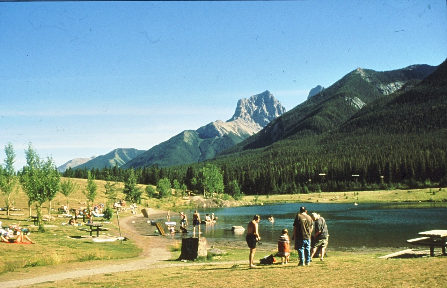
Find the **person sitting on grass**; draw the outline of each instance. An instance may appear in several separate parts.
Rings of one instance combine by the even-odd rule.
[[[77,226],[76,220],[75,217],[73,217],[69,220],[68,225]]]
[[[16,236],[18,237],[14,240],[14,243],[24,243],[28,242],[32,244],[35,244],[35,242],[30,239],[29,236],[26,235],[22,233],[20,233]]]
[[[13,240],[13,243],[24,243],[28,242],[34,244],[36,243],[30,239],[28,235],[24,234],[19,226],[16,226],[13,233],[10,229],[10,231],[3,230],[1,236],[1,242],[6,242],[11,243],[10,239],[11,240]],[[18,236],[14,238],[14,234]]]

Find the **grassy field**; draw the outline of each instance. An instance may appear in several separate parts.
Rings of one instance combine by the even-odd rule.
[[[386,260],[377,258],[383,254],[334,252],[323,262],[315,261],[308,267],[298,267],[295,259],[287,265],[278,264],[259,266],[259,269],[248,269],[248,265],[239,261],[232,263],[195,263],[198,265],[190,265],[183,263],[176,265],[168,265],[158,268],[119,273],[113,273],[94,276],[33,285],[33,287],[123,287],[127,286],[142,287],[154,286],[163,287],[226,287],[230,288],[255,287],[297,287],[301,285],[316,287],[444,287],[447,282],[447,274],[445,270],[447,258],[441,257],[410,259],[392,259]],[[239,255],[249,256],[246,248],[238,252],[232,251]]]
[[[447,257],[384,260],[377,257],[387,254],[389,250],[380,253],[370,252],[331,252],[325,263],[315,262],[309,267],[296,267],[296,259],[287,266],[277,265],[266,266],[255,270],[248,270],[240,261],[248,261],[248,250],[235,247],[218,247],[227,251],[225,255],[200,260],[192,266],[176,261],[167,261],[166,267],[147,270],[99,275],[92,277],[36,285],[32,287],[73,287],[83,285],[94,287],[121,287],[134,284],[147,286],[154,282],[158,285],[216,287],[271,287],[275,286],[296,287],[301,280],[297,273],[305,273],[309,275],[307,284],[319,287],[325,286],[410,287],[444,287],[447,282],[445,270]],[[0,211],[0,218],[4,226],[21,222],[22,226],[30,228],[32,240],[38,243],[33,245],[1,244],[0,282],[32,275],[39,275],[43,271],[62,271],[100,265],[106,265],[135,259],[142,251],[133,240],[94,244],[81,238],[88,234],[77,227],[62,225],[69,219],[57,217],[57,208],[66,203],[67,199],[62,195],[58,194],[52,203],[54,221],[47,223],[46,233],[37,233],[36,229],[28,219],[28,210],[26,197],[20,189],[11,199],[20,211],[14,211],[8,219],[4,211]],[[293,195],[247,196],[241,201],[233,201],[235,205],[283,203],[287,202],[338,203],[401,203],[438,202],[441,206],[447,204],[447,188],[441,189],[400,190],[387,191],[320,193]],[[140,206],[161,209],[175,210],[193,206],[189,200],[173,197],[168,199],[144,199]],[[70,207],[75,208],[85,207],[86,198],[82,192],[85,188],[87,181],[82,179],[72,179],[78,183],[78,190],[68,199]],[[105,181],[98,181],[98,195],[95,203],[106,203],[104,192]],[[115,217],[105,226],[111,230],[103,233],[118,236],[118,226]],[[260,250],[257,255],[256,260],[269,251]],[[120,217],[131,216],[130,212],[121,212]],[[173,251],[173,259],[178,258],[179,252]],[[49,203],[44,208],[43,212],[47,214],[49,209]],[[3,196],[0,200],[0,207],[4,207]],[[125,198],[121,193],[120,198]]]
[[[425,189],[401,190],[362,191],[346,192],[326,192],[306,194],[255,196],[246,196],[244,200],[247,201],[267,204],[272,203],[302,202],[317,203],[380,203],[425,202],[447,202],[447,188],[436,189],[430,188]]]

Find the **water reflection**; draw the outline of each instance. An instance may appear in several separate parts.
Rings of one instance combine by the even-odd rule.
[[[334,248],[347,247],[402,247],[407,246],[406,239],[417,237],[418,232],[435,229],[447,229],[447,206],[438,203],[406,204],[360,204],[356,206],[352,204],[328,204],[310,203],[305,205],[309,213],[316,212],[326,219],[330,236],[330,246]],[[231,230],[233,226],[241,226],[245,228],[256,213],[262,217],[259,228],[263,243],[276,243],[282,229],[286,228],[293,232],[293,220],[302,203],[287,203],[270,205],[207,209],[198,210],[201,214],[214,213],[218,218],[217,222],[213,224],[201,225],[202,236],[209,238],[219,238],[232,239],[236,241],[244,241],[245,233],[235,233]],[[272,223],[266,219],[272,214],[276,220]],[[194,211],[185,211],[189,217]]]

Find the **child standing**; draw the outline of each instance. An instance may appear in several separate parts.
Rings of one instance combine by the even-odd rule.
[[[288,231],[287,229],[283,229],[281,234],[278,240],[278,251],[277,256],[280,257],[281,257],[282,264],[286,264],[289,262],[290,250],[290,240],[288,235]]]

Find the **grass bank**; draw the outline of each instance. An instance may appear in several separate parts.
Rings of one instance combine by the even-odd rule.
[[[276,264],[262,266],[258,269],[248,269],[247,260],[243,263],[237,260],[243,256],[248,257],[248,249],[234,249],[229,252],[239,256],[234,257],[234,262],[227,258],[224,262],[201,262],[192,264],[180,262],[176,264],[166,263],[152,269],[118,273],[113,273],[94,276],[33,285],[33,287],[76,287],[80,286],[97,287],[122,287],[131,285],[138,287],[157,285],[159,287],[224,287],[232,288],[253,287],[299,287],[301,282],[314,287],[444,287],[447,282],[447,275],[444,270],[447,263],[447,257],[418,258],[414,259],[378,259],[384,254],[369,253],[333,252],[327,257],[325,262],[313,261],[309,267],[297,267],[296,259],[287,265]]]
[[[132,240],[126,241],[118,241],[103,243],[94,243],[87,232],[79,229],[84,227],[61,225],[69,220],[66,218],[59,218],[45,225],[46,232],[42,233],[37,233],[37,228],[31,222],[18,219],[11,218],[9,219],[2,219],[4,226],[17,223],[22,220],[21,226],[30,229],[31,233],[29,236],[37,244],[16,244],[0,243],[0,259],[0,282],[5,273],[33,267],[44,266],[55,266],[76,263],[87,263],[93,260],[107,260],[131,258],[137,257],[141,253],[141,249],[137,247]],[[103,224],[110,231],[101,232],[101,237],[115,237],[120,236],[116,222]]]
[[[305,203],[419,203],[424,202],[431,203],[435,202],[442,203],[447,203],[447,188],[440,188],[436,189],[430,188],[425,189],[401,190],[358,191],[342,192],[327,192],[304,194],[280,195],[271,195],[249,196],[244,197],[244,201],[260,204],[287,203],[294,203],[298,202]]]
[[[9,244],[1,243],[0,281],[10,280],[9,274],[14,270],[14,276],[34,273],[38,267],[52,269],[57,266],[58,270],[101,265],[102,262],[111,263],[137,257],[141,251],[133,240],[121,242],[97,243],[93,244],[91,240],[86,241],[80,236],[86,236],[88,232],[80,231],[77,227],[61,225],[69,219],[57,217],[56,209],[62,205],[67,203],[67,199],[59,193],[52,202],[52,215],[56,220],[46,223],[49,225],[45,233],[36,233],[37,228],[29,221],[26,195],[19,189],[19,193],[11,195],[14,207],[20,209],[7,218],[4,211],[0,211],[0,218],[4,226],[20,222],[32,231],[30,237],[38,244],[30,245]],[[242,205],[284,203],[291,202],[306,203],[419,203],[447,205],[447,189],[436,189],[344,192],[285,195],[246,196],[240,201],[231,201],[231,206]],[[167,285],[181,284],[182,279],[187,279],[188,283],[201,285],[209,288],[206,273],[212,272],[215,279],[234,281],[234,287],[250,282],[250,273],[259,276],[266,274],[270,275],[261,282],[259,287],[273,287],[276,282],[267,285],[265,281],[281,279],[294,272],[295,267],[268,267],[248,273],[245,265],[235,264],[231,265],[218,263],[225,261],[241,261],[248,257],[245,249],[230,248],[233,254],[219,256],[212,259],[213,264],[209,263],[198,268],[172,266],[167,272],[160,268],[151,270],[151,281],[158,281]],[[420,265],[437,275],[439,263],[446,264],[445,258],[385,260],[379,260],[375,254],[359,254],[347,252],[336,252],[327,263],[315,263],[315,267],[322,268],[311,273],[322,273],[321,277],[325,278],[325,272],[340,278],[338,284],[343,285],[344,278],[351,279],[352,283],[361,283],[361,275],[374,275],[373,271],[391,263],[400,263],[403,268],[402,273],[392,266],[382,270],[381,276],[392,281],[387,271],[394,271],[400,275],[407,272],[416,275],[425,275]],[[174,197],[163,199],[148,199],[144,197],[142,206],[167,210],[173,210],[196,207],[202,202],[193,202],[189,199]],[[117,275],[102,275],[99,281],[110,287],[120,287],[111,283],[119,277],[130,283],[140,284],[140,277],[144,279],[145,271],[138,271]],[[88,182],[83,179],[73,179],[78,184],[78,188],[68,199],[69,206],[73,208],[85,207],[86,198],[82,192]],[[104,192],[105,181],[98,181],[98,196],[95,203],[106,203]],[[104,226],[111,229],[105,233],[114,236],[120,235],[115,215],[111,223]],[[51,208],[48,202],[43,210],[46,215]],[[422,286],[423,281],[432,281],[423,277],[418,283]],[[120,217],[130,216],[130,212],[123,212]],[[4,199],[0,197],[0,207],[4,207]],[[238,282],[233,277],[247,277]],[[92,287],[99,287],[92,278]],[[298,281],[292,277],[289,283]],[[385,282],[387,287],[393,282]],[[118,198],[125,198],[120,193]],[[351,274],[359,275],[358,279]],[[135,275],[134,279],[127,275]],[[297,285],[289,284],[291,288]],[[381,266],[375,269],[375,265]],[[144,185],[139,186],[144,189]]]

